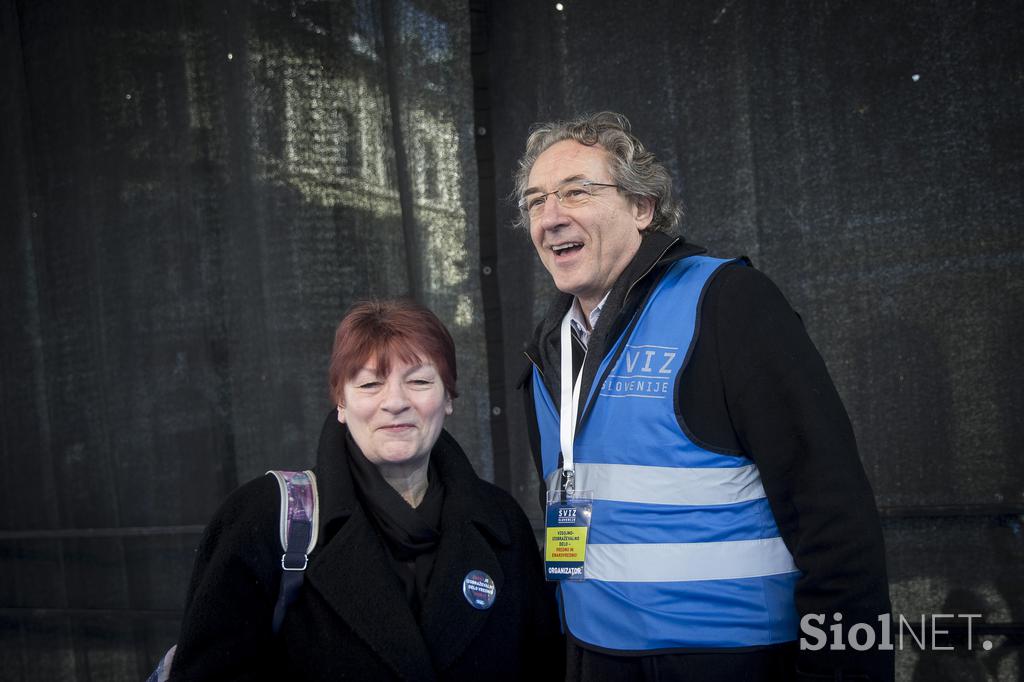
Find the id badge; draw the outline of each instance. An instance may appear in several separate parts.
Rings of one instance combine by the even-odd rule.
[[[545,543],[545,576],[548,581],[575,580],[585,580],[585,558],[592,513],[592,493],[588,491],[580,491],[567,495],[558,489],[547,492]]]

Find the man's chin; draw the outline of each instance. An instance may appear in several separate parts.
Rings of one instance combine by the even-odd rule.
[[[581,289],[579,281],[574,277],[568,277],[566,271],[557,269],[553,270],[549,269],[549,273],[552,277],[553,282],[555,286],[560,292],[576,296]]]
[[[564,285],[566,286],[559,285],[556,281],[555,286],[560,292],[574,296],[577,296],[577,289],[571,285]]]

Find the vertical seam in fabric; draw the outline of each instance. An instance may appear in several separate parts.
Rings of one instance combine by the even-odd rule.
[[[473,82],[474,126],[474,148],[477,165],[479,256],[480,266],[479,278],[484,319],[485,345],[487,359],[490,409],[490,432],[492,447],[494,484],[511,491],[511,462],[508,429],[503,333],[500,291],[498,276],[497,217],[493,137],[491,128],[489,16],[490,6],[489,0],[469,0],[469,17],[471,33],[471,70]]]

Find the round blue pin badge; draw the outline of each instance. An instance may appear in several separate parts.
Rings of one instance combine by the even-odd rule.
[[[470,605],[479,610],[485,610],[492,606],[496,597],[496,587],[494,582],[488,574],[480,570],[471,570],[465,577],[463,583],[463,593]]]

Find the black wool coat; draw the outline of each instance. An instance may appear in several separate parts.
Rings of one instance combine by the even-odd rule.
[[[444,431],[430,456],[446,491],[441,514],[441,537],[423,604],[421,622],[417,624],[384,544],[356,496],[349,470],[343,429],[331,411],[321,434],[316,469],[320,503],[320,536],[310,558],[300,595],[287,611],[280,633],[272,634],[271,623],[281,575],[281,551],[278,532],[280,497],[276,481],[268,475],[241,486],[221,507],[206,530],[199,548],[170,680],[395,680],[562,679],[564,648],[552,592],[544,581],[541,562],[531,525],[510,494],[478,478],[456,441]],[[484,570],[496,584],[496,599],[490,608],[478,611],[463,596],[463,580],[472,570]]]

